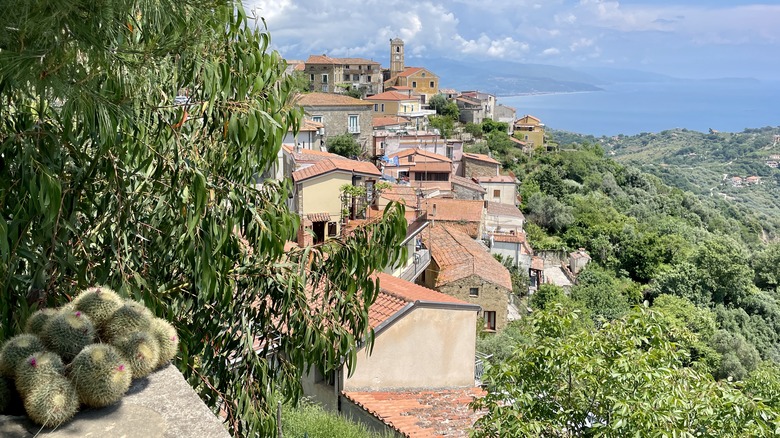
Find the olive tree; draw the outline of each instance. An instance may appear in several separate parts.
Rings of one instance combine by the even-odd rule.
[[[289,182],[259,181],[258,177],[275,159],[286,131],[298,128],[303,111],[293,105],[293,87],[278,53],[268,50],[270,35],[249,18],[238,0],[156,0],[56,1],[34,0],[22,3],[4,2],[0,5],[0,261],[0,341],[16,333],[34,308],[61,305],[87,285],[106,284],[128,297],[143,300],[157,315],[172,320],[181,335],[180,352],[175,362],[206,402],[225,415],[228,429],[237,436],[269,435],[273,428],[273,394],[294,399],[300,394],[300,376],[316,362],[321,369],[354,368],[356,342],[373,340],[366,313],[379,288],[368,274],[398,260],[405,227],[402,207],[391,204],[380,222],[355,231],[346,239],[286,252],[284,243],[295,238],[301,220],[287,208]]]

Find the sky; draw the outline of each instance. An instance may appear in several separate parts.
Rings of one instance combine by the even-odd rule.
[[[735,0],[627,1],[585,0],[453,0],[446,1],[401,0],[244,0],[245,7],[264,19],[271,36],[272,46],[288,59],[305,59],[312,54],[327,54],[334,57],[358,57],[376,60],[386,67],[389,63],[389,39],[399,37],[405,41],[406,65],[424,65],[425,58],[449,58],[463,60],[484,60],[491,59],[572,67],[608,67],[640,70],[688,78],[751,77],[766,80],[780,79],[780,0],[775,4]]]

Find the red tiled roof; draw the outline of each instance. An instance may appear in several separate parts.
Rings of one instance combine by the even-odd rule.
[[[407,305],[408,301],[388,293],[384,293],[380,291],[377,295],[375,302],[369,307],[369,324],[374,330],[397,313]]]
[[[500,162],[487,155],[474,153],[463,153],[463,157],[464,157],[476,160],[500,165]]]
[[[388,91],[367,97],[366,96],[366,100],[373,101],[404,101],[413,100],[417,101],[418,99],[414,97],[411,97],[406,94],[393,91]]]
[[[381,193],[380,197],[392,201],[398,201],[408,206],[416,208],[417,204],[417,190],[409,186],[395,185],[391,188]]]
[[[436,291],[414,283],[401,279],[385,273],[379,273],[375,275],[379,279],[381,291],[392,295],[407,302],[423,301],[441,303],[452,303],[468,305],[468,303],[451,296]]]
[[[407,91],[412,90],[412,88],[407,86],[390,86],[392,87],[388,87],[388,89],[393,90],[402,90]]]
[[[487,393],[479,387],[454,389],[387,392],[374,391],[368,392],[341,392],[348,399],[406,437],[467,437],[474,422],[484,414],[473,410],[468,405],[476,398],[482,397]]]
[[[480,183],[516,183],[516,179],[508,175],[498,175],[494,176],[479,176],[473,178]]]
[[[457,185],[465,187],[470,190],[482,193],[486,193],[486,191],[483,187],[476,183],[471,179],[455,175],[451,175],[451,183]]]
[[[300,94],[296,99],[296,104],[303,107],[310,106],[372,106],[373,103],[351,97],[351,96],[336,94],[313,92],[311,93]]]
[[[422,70],[424,69],[417,67],[406,67],[404,71],[401,72],[396,76],[401,77],[407,77],[413,74]]]
[[[544,261],[542,258],[534,256],[535,257],[532,257],[531,265],[531,269],[538,270],[544,270]]]
[[[492,237],[494,241],[498,242],[517,243],[524,243],[525,239],[523,234],[496,233],[491,233],[491,237]]]
[[[481,101],[475,98],[468,97],[464,96],[460,96],[455,99],[455,100],[464,102],[473,105],[480,105],[481,107]]]
[[[425,150],[417,148],[413,148],[409,149],[405,149],[389,155],[390,158],[398,156],[400,158],[405,157],[411,155],[417,155],[438,160],[439,161],[447,162],[451,162],[451,160],[445,156],[429,152]]]
[[[520,140],[514,137],[511,136],[509,137],[510,141],[522,146],[526,146],[527,145],[526,142]]]
[[[373,176],[381,176],[381,172],[371,163],[367,162],[344,159],[333,159],[329,158],[319,161],[313,165],[296,171],[292,173],[292,177],[293,181],[298,182],[305,180],[331,172],[340,171]]]
[[[406,123],[409,123],[409,119],[404,117],[392,116],[378,116],[373,118],[373,125],[375,128],[385,126],[394,125],[398,125]]]
[[[307,119],[303,119],[303,123],[300,127],[299,131],[301,132],[312,131],[316,131],[319,129],[324,127],[324,124]],[[289,130],[293,130],[291,126]]]
[[[515,217],[519,218],[524,219],[523,213],[514,205],[495,202],[489,201],[487,208],[487,214],[491,215],[495,215]]]
[[[445,162],[416,162],[410,167],[410,171],[417,172],[438,172],[436,173],[444,172],[449,173],[452,171],[452,167],[451,163]]]
[[[429,226],[429,232],[423,234],[423,239],[426,245],[430,249],[432,258],[439,267],[439,272],[436,278],[436,288],[467,277],[475,275],[486,281],[503,287],[508,290],[513,290],[509,271],[499,262],[489,254],[485,248],[466,234],[452,228],[448,225],[438,222]]]
[[[438,198],[424,199],[422,208],[428,212],[430,218],[439,221],[451,221],[482,222],[484,201],[476,200],[465,200]],[[436,210],[434,215],[434,205]]]
[[[296,163],[312,163],[328,159],[343,160],[347,159],[345,157],[330,153],[313,149],[302,149],[297,153],[293,145],[285,144],[282,147],[285,152],[291,155]]]

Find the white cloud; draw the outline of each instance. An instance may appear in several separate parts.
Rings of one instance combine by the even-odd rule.
[[[551,47],[546,49],[541,52],[541,56],[545,57],[549,57],[556,56],[560,54],[560,50],[559,49],[554,47]]]

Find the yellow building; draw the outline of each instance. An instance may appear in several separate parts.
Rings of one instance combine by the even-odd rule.
[[[393,87],[407,87],[411,90],[412,94],[420,97],[420,103],[425,104],[435,95],[439,93],[439,77],[431,71],[421,67],[406,67],[403,71],[389,78],[384,84],[385,89]]]
[[[514,122],[514,136],[525,143],[530,147],[543,147],[544,143],[545,125],[536,117],[530,115],[526,115]]]
[[[421,110],[421,104],[419,98],[410,96],[409,93],[404,93],[396,91],[385,91],[385,92],[364,98],[365,100],[373,103],[373,111],[374,115],[402,116],[411,117],[415,116]]]
[[[311,229],[314,234],[314,243],[318,243],[340,234],[342,215],[341,187],[345,185],[365,186],[368,191],[373,191],[373,186],[382,174],[372,163],[345,159],[327,158],[292,173],[292,179],[295,185],[294,200],[294,210],[301,216],[303,226]]]

